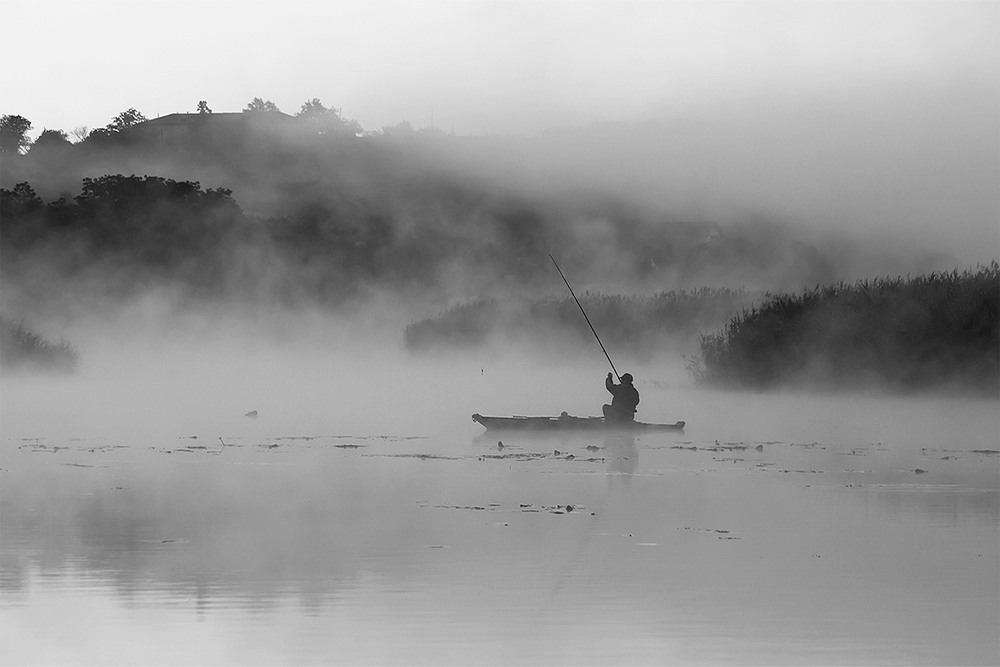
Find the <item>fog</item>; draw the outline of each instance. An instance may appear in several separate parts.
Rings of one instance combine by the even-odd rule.
[[[880,245],[900,254],[941,253],[960,263],[991,260],[1000,246],[1000,194],[995,186],[1000,179],[1000,145],[997,141],[1000,98],[995,90],[969,91],[956,84],[933,91],[859,86],[818,96],[809,91],[792,99],[753,100],[730,107],[706,107],[701,113],[638,124],[609,124],[549,133],[541,146],[525,145],[524,153],[508,156],[512,165],[528,165],[524,178],[548,189],[553,183],[529,167],[537,161],[554,169],[559,186],[585,183],[688,219],[727,222],[755,217],[775,219],[820,235],[841,235],[865,245]]]
[[[995,267],[953,284],[940,274],[995,262],[1000,252],[1000,5],[993,3],[203,3],[103,3],[13,2],[3,61],[31,63],[5,95],[3,114],[22,114],[41,128],[100,127],[123,108],[137,107],[151,119],[209,100],[220,130],[165,134],[134,132],[2,158],[0,313],[35,354],[57,339],[77,352],[75,369],[4,367],[0,382],[1,627],[11,628],[0,662],[294,662],[697,663],[997,662],[997,406],[995,394],[965,386],[957,360],[997,364]],[[806,319],[805,340],[783,337],[792,316],[760,330],[787,347],[749,348],[752,361],[812,345],[832,354],[798,368],[800,384],[724,391],[699,382],[699,343],[769,297],[859,280],[934,273],[923,290],[885,292]],[[641,395],[638,421],[688,424],[683,431],[631,437],[486,433],[470,415],[601,415],[610,363],[632,374]],[[898,354],[955,381],[900,394],[863,374],[835,386],[821,367],[886,349],[927,329],[946,341]],[[367,131],[283,116],[232,114],[260,95],[290,114],[317,95]],[[595,322],[598,342],[551,263],[551,252]]]
[[[1000,246],[998,181],[999,55],[1000,12],[995,3],[675,3],[490,3],[296,3],[294,12],[264,3],[208,6],[195,22],[182,11],[158,11],[159,2],[124,8],[112,3],[10,3],[23,29],[0,46],[9,59],[46,39],[65,46],[35,54],[34,72],[12,88],[5,113],[22,113],[40,128],[99,127],[121,109],[135,106],[151,117],[193,109],[197,99],[207,98],[216,111],[238,111],[253,95],[273,99],[290,114],[305,100],[318,96],[371,131],[405,121],[464,141],[409,165],[419,172],[447,167],[454,152],[462,169],[488,173],[493,188],[511,184],[537,192],[561,191],[574,198],[589,190],[653,208],[661,218],[724,225],[755,219],[776,220],[813,235],[842,235],[886,258],[884,267],[867,261],[848,266],[845,277],[914,270],[912,258],[920,256],[918,271],[971,265],[992,260]],[[245,182],[229,169],[179,167],[172,161],[132,160],[112,162],[82,175],[72,169],[58,185],[37,189],[47,197],[76,192],[81,176],[129,172],[202,180],[203,186],[233,188],[238,202],[252,212],[267,208],[284,179],[279,172],[268,183]],[[142,62],[121,58],[118,84],[128,83],[128,98],[111,81],[95,96],[91,77],[61,77],[61,87],[48,85],[68,52],[84,67],[100,68],[118,48],[144,52]],[[142,28],[153,14],[161,27],[151,40]],[[11,187],[19,170],[7,163],[3,187]],[[282,24],[282,35],[261,35],[261,25]],[[347,180],[363,189],[371,178]],[[393,169],[394,180],[413,177]]]
[[[843,394],[719,392],[695,389],[667,364],[634,365],[616,355],[620,370],[636,373],[642,420],[688,420],[684,433],[634,437],[493,434],[469,420],[470,414],[600,414],[606,364],[598,351],[575,362],[541,364],[491,351],[459,358],[415,359],[376,326],[343,326],[319,316],[258,324],[185,321],[147,327],[133,311],[133,329],[93,322],[74,331],[86,363],[68,378],[4,377],[0,414],[4,447],[0,504],[4,529],[0,620],[13,631],[0,652],[13,662],[346,662],[474,661],[559,663],[602,656],[612,663],[668,657],[679,663],[739,659],[837,662],[906,656],[909,662],[990,662],[996,647],[996,402]]]
[[[473,412],[601,414],[601,404],[607,400],[603,385],[607,363],[595,342],[590,357],[574,362],[568,354],[555,361],[521,346],[492,346],[446,355],[415,356],[403,349],[399,317],[343,320],[322,313],[294,314],[250,320],[233,316],[209,318],[179,315],[170,321],[132,308],[113,321],[79,321],[67,330],[82,358],[76,373],[68,377],[22,373],[3,377],[2,417],[4,438],[156,438],[167,444],[192,434],[215,445],[218,437],[260,438],[307,435],[364,435],[425,436],[452,431],[466,424],[470,435],[481,429],[469,420]],[[643,381],[684,385],[689,382],[678,359],[665,357],[642,368]],[[667,408],[650,408],[649,418],[668,419]],[[617,355],[623,369],[632,367],[628,355]]]

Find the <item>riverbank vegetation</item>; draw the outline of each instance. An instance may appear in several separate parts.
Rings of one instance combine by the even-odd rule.
[[[702,351],[690,366],[701,380],[712,385],[768,387],[815,377],[846,384],[862,369],[896,387],[919,386],[952,376],[985,386],[996,380],[996,293],[989,302],[990,269],[964,274],[929,273],[958,265],[947,253],[915,243],[859,241],[795,221],[725,206],[725,214],[703,212],[697,202],[637,195],[654,191],[625,179],[610,187],[619,168],[600,150],[590,162],[580,163],[578,149],[592,139],[610,146],[645,140],[642,128],[603,135],[594,128],[533,138],[459,137],[402,124],[370,133],[313,99],[294,118],[255,98],[241,113],[213,113],[203,101],[196,112],[149,119],[131,108],[93,132],[45,131],[28,151],[25,139],[30,122],[19,116],[3,116],[4,167],[0,179],[0,311],[32,321],[72,323],[77,317],[100,317],[154,300],[165,312],[230,313],[317,313],[345,321],[382,305],[392,310],[392,328],[410,320],[404,342],[412,352],[447,351],[504,341],[552,354],[593,352],[593,337],[553,270],[548,253],[557,255],[609,349],[636,359]],[[909,272],[928,278],[872,281],[852,287],[837,280]],[[788,296],[808,285],[835,285]],[[413,321],[455,303],[435,317]],[[983,337],[992,325],[993,348]]]
[[[0,316],[0,372],[10,372],[30,370],[35,371],[46,371],[58,373],[72,373],[76,368],[78,357],[76,350],[65,340],[55,342],[48,340],[21,322]]]
[[[699,380],[709,385],[744,388],[764,389],[787,385],[817,385],[844,388],[873,385],[898,391],[911,391],[939,387],[1000,393],[1000,266],[996,262],[976,269],[911,277],[886,278],[819,287],[796,294],[775,294],[731,319],[722,330],[702,337],[701,362],[695,368]]]
[[[277,194],[271,215],[254,215],[245,211],[228,188],[204,188],[199,181],[119,174],[84,179],[78,195],[66,193],[46,202],[28,181],[0,191],[0,274],[6,287],[5,302],[90,310],[96,304],[120,302],[152,290],[166,290],[180,299],[335,309],[386,295],[423,305],[468,298],[501,298],[508,293],[551,292],[558,288],[546,249],[559,247],[561,260],[583,284],[688,285],[730,279],[757,285],[801,284],[834,275],[838,270],[816,247],[796,239],[782,226],[762,219],[732,226],[714,225],[709,234],[702,223],[659,219],[655,214],[600,197],[545,198],[430,174],[381,190],[335,186],[321,194],[308,182],[293,193]],[[689,297],[673,296],[641,307],[671,310]]]
[[[413,323],[404,331],[407,348],[415,352],[446,351],[499,342],[521,345],[555,355],[578,355],[597,346],[594,337],[575,300],[568,296],[520,300],[484,299],[457,305],[434,317]],[[700,289],[662,292],[649,296],[627,296],[584,293],[580,297],[580,303],[606,346],[616,353],[624,353],[636,359],[647,359],[668,349],[676,351],[697,341],[701,332],[718,326],[734,313],[750,305],[756,293],[745,290],[702,288]]]
[[[895,392],[947,389],[1000,394],[1000,267],[995,263],[971,270],[869,280],[815,287],[797,294],[749,292],[745,290],[703,289],[633,297],[585,294],[580,301],[608,349],[640,360],[659,355],[684,354],[689,370],[699,384],[716,387],[766,389],[792,386],[834,389],[878,388]],[[585,354],[596,344],[575,302],[570,297],[514,301],[480,300],[455,306],[436,316],[410,324],[405,333],[407,347],[414,352],[448,352],[506,342],[551,356]]]
[[[277,111],[266,99],[254,99],[240,113],[213,112],[203,100],[196,111],[151,118],[129,108],[97,130],[47,131],[29,148],[23,144],[30,121],[19,116],[4,116],[10,129],[1,180],[0,263],[4,311],[27,316],[48,305],[85,310],[150,291],[169,292],[173,298],[331,309],[362,304],[384,296],[428,309],[461,300],[505,297],[510,294],[559,294],[547,253],[554,252],[576,285],[626,293],[745,286],[749,289],[790,290],[880,270],[921,271],[954,265],[941,253],[860,243],[799,221],[744,208],[704,210],[686,186],[675,199],[662,197],[632,177],[601,150],[582,162],[580,150],[594,141],[633,156],[629,147],[648,139],[643,128],[589,128],[528,138],[455,136],[434,128],[415,129],[406,123],[369,132],[314,98],[294,116]]]

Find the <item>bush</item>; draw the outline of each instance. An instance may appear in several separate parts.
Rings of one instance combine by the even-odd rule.
[[[59,373],[71,373],[75,370],[78,359],[77,353],[68,342],[64,340],[54,343],[47,340],[27,327],[21,322],[16,322],[0,315],[0,370],[9,371],[29,369],[51,371]]]
[[[872,384],[903,391],[950,385],[1000,394],[1000,267],[995,263],[967,271],[881,279],[814,288],[799,295],[767,295],[761,304],[731,319],[723,331],[702,337],[701,377],[704,382],[721,386],[768,388],[786,384],[819,384],[838,387]]]

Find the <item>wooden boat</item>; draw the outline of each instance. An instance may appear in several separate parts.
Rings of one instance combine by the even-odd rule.
[[[609,431],[621,430],[626,431],[682,431],[685,425],[685,421],[679,421],[673,424],[659,424],[630,421],[607,423],[603,417],[576,417],[565,413],[557,417],[512,416],[506,417],[484,416],[477,413],[472,415],[472,420],[493,431],[515,430],[560,431],[600,430]]]

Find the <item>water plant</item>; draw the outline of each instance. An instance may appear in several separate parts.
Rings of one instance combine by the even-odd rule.
[[[405,331],[405,342],[410,351],[449,350],[474,347],[498,339],[528,344],[535,349],[573,354],[594,350],[594,339],[573,299],[567,296],[517,300],[483,299],[456,305],[436,316],[413,323]],[[744,290],[702,288],[693,290],[666,291],[647,296],[627,296],[585,292],[580,297],[580,301],[603,340],[611,349],[641,358],[650,356],[668,347],[689,342],[696,346],[701,331],[718,326],[734,313],[749,305],[757,294]]]
[[[75,370],[78,360],[78,352],[66,341],[61,339],[56,342],[49,341],[28,327],[22,322],[0,316],[0,370],[5,372],[19,370],[41,370],[60,373],[70,373]]]
[[[809,384],[844,387],[872,384],[901,391],[948,386],[1000,394],[1000,268],[995,260],[988,266],[910,277],[882,278],[817,287],[798,294],[769,294],[759,303],[732,318],[722,330],[701,337],[700,381],[713,385],[756,388]]]

